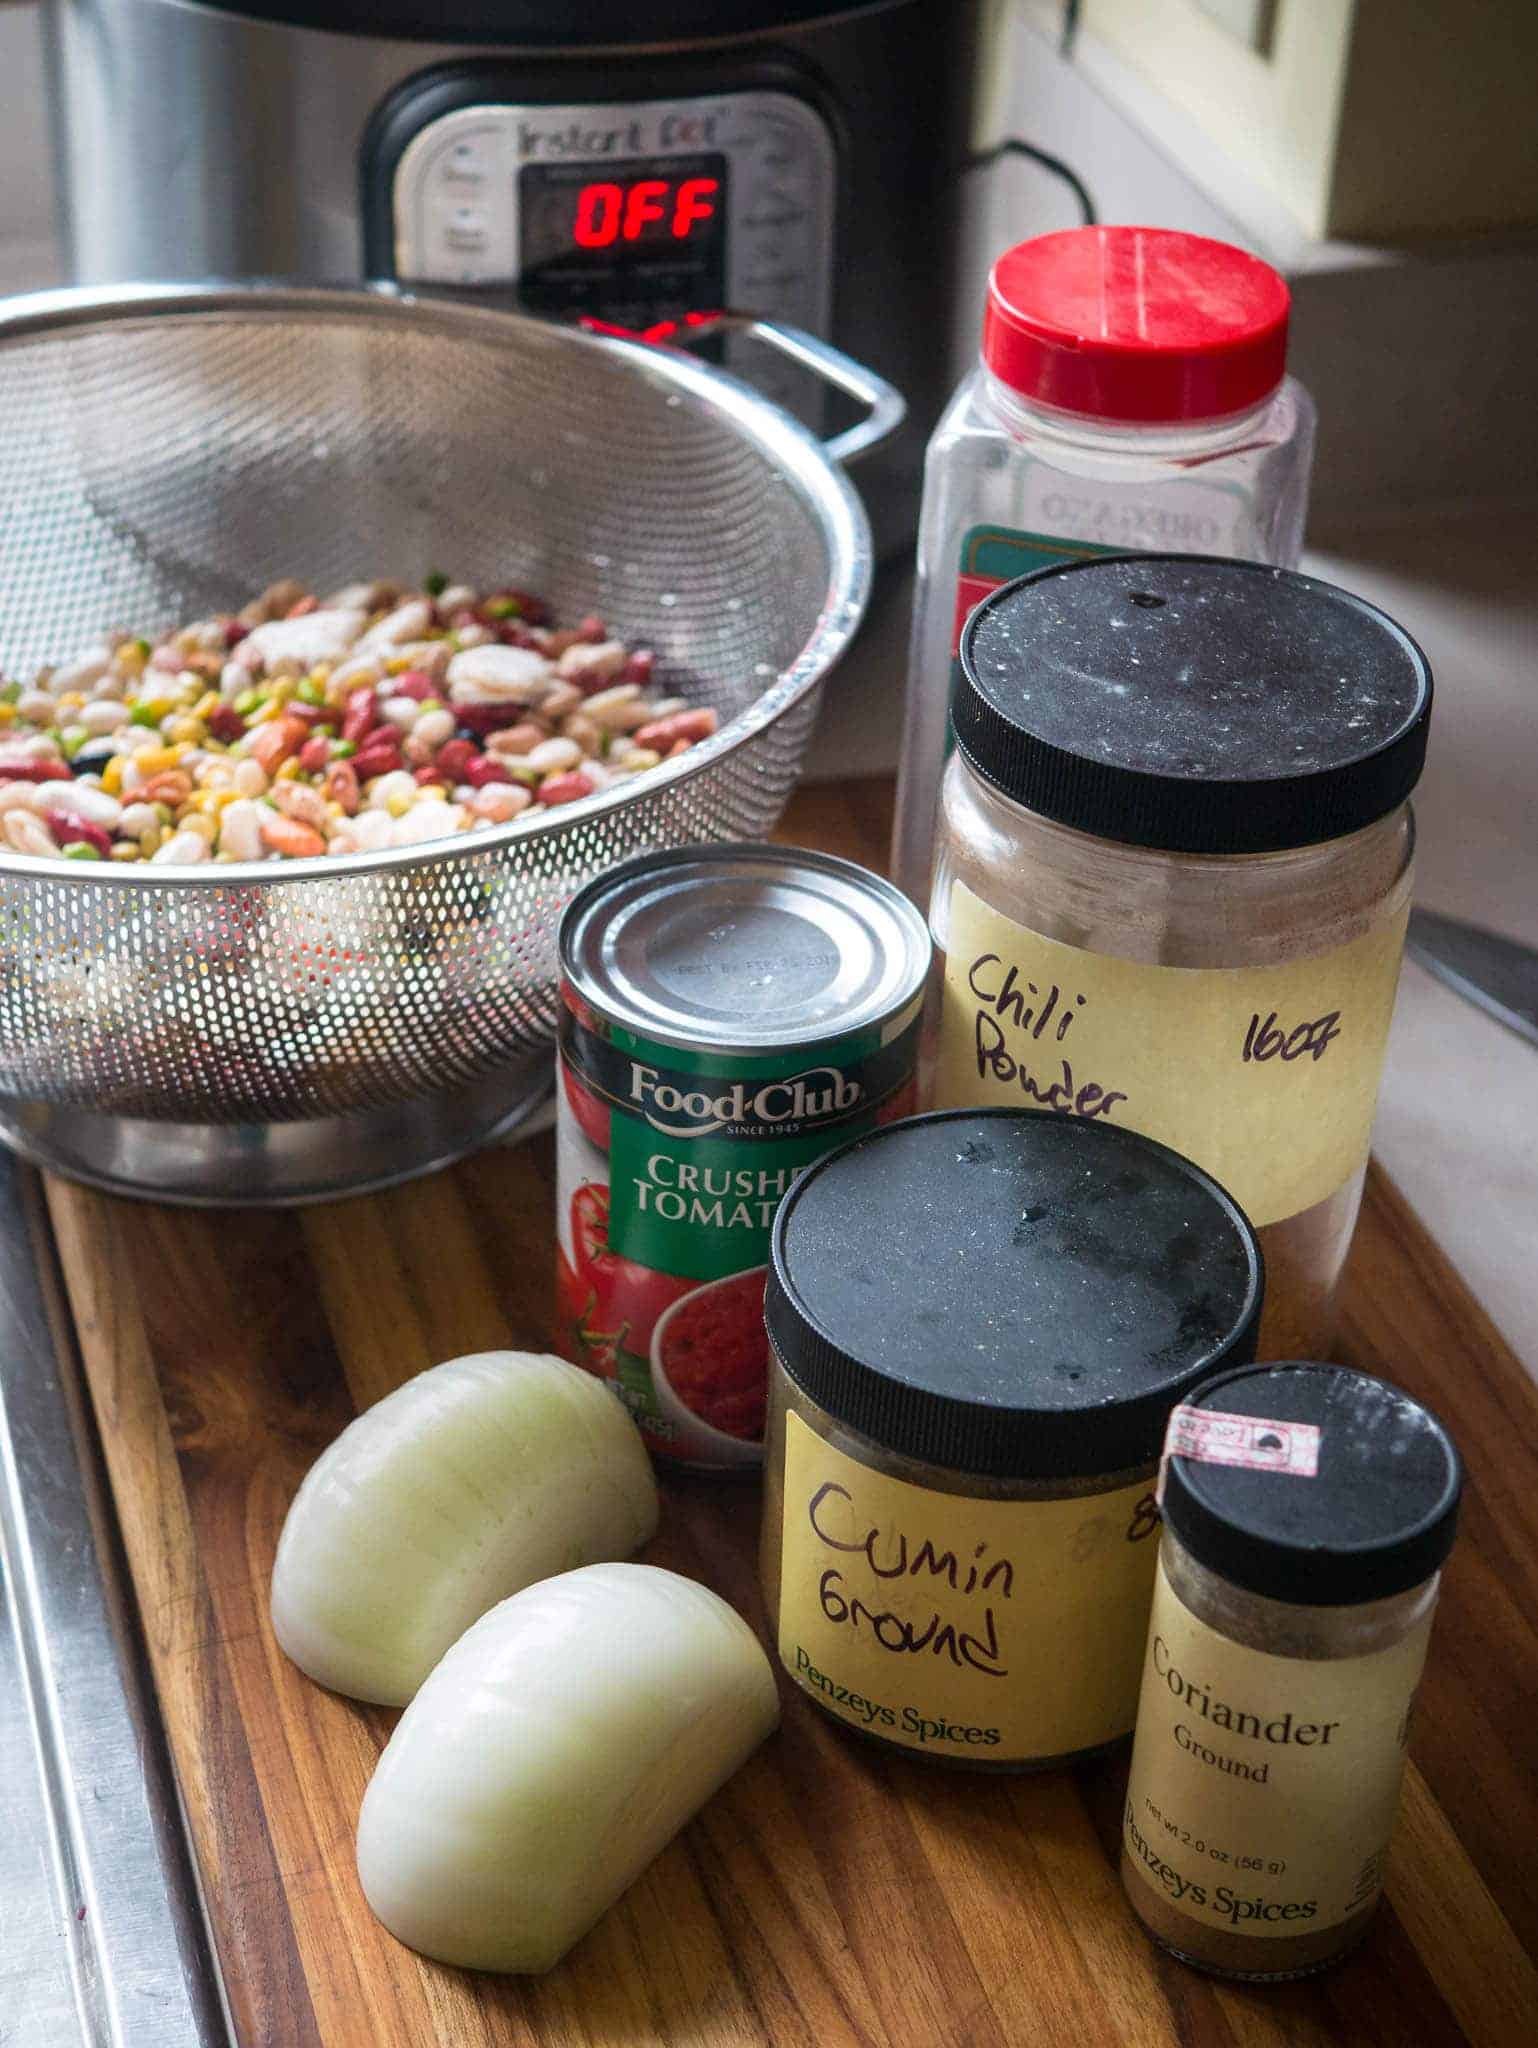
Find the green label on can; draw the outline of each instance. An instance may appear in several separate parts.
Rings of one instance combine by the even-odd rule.
[[[581,1081],[611,1111],[609,1245],[639,1265],[701,1280],[715,1279],[765,1262],[775,1209],[800,1169],[876,1120],[878,1112],[904,1114],[915,1064],[917,1020],[912,1018],[891,1038],[873,1030],[823,1049],[761,1056],[694,1054],[682,1065],[680,1052],[616,1028],[606,1039],[567,1019],[562,1053]]]
[[[715,1138],[691,1140],[665,1136],[629,1116],[616,1118],[611,1153],[611,1243],[623,1256],[646,1266],[703,1280],[717,1278],[766,1262],[774,1212],[798,1171],[838,1142],[821,1128],[748,1150],[738,1140]]]

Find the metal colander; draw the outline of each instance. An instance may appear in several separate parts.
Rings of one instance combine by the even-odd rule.
[[[450,576],[537,589],[563,618],[597,611],[620,638],[656,647],[660,685],[721,712],[718,735],[640,782],[492,832],[354,859],[180,869],[82,866],[0,853],[0,1137],[46,1164],[121,1190],[175,1200],[293,1200],[346,1192],[420,1171],[515,1123],[544,1092],[556,1015],[554,924],[577,886],[616,860],[685,842],[761,837],[776,819],[799,771],[824,676],[860,621],[870,553],[859,501],[817,441],[746,387],[683,356],[467,307],[377,292],[235,287],[50,294],[0,310],[0,670],[22,679],[119,629],[151,632],[239,604],[284,574],[322,591],[357,578]],[[877,407],[836,452],[876,438],[901,411],[894,394],[819,343],[745,323]]]

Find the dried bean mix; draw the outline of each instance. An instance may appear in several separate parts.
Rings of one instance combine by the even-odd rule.
[[[272,586],[239,613],[189,624],[157,639],[119,636],[26,684],[0,681],[0,833],[9,851],[89,861],[188,863],[358,854],[496,826],[589,795],[684,752],[716,730],[717,715],[653,688],[654,654],[610,637],[600,618],[557,629],[540,599],[510,588],[484,594],[434,575],[418,591],[387,581],[356,583],[321,599],[290,579]]]

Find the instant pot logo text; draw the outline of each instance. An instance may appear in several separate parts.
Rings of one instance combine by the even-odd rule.
[[[518,121],[518,149],[521,160],[574,161],[596,158],[619,158],[716,145],[717,114],[689,108],[656,115],[633,116],[610,124],[572,117],[548,123],[526,117]]]
[[[758,1132],[804,1126],[847,1114],[865,1098],[864,1087],[835,1066],[818,1066],[791,1076],[755,1083],[735,1082],[714,1093],[709,1087],[685,1088],[665,1078],[658,1069],[632,1061],[629,1096],[650,1126],[671,1136],[690,1138],[735,1131]]]

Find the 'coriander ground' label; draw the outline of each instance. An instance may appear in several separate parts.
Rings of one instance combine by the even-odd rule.
[[[941,1493],[873,1471],[823,1439],[793,1410],[787,1414],[778,1650],[786,1669],[821,1705],[856,1728],[932,1755],[997,1764],[1055,1758],[1111,1741],[1131,1729],[1158,1540],[1151,1479],[1067,1500],[1000,1500]]]
[[[1322,1932],[1350,1918],[1377,1899],[1399,1798],[1411,1710],[1427,1650],[1431,1615],[1390,1649],[1353,1659],[1310,1660],[1272,1655],[1239,1645],[1198,1619],[1180,1602],[1162,1568],[1158,1571],[1124,1824],[1125,1849],[1134,1869],[1176,1910],[1201,1926],[1258,1938]]]
[[[1184,968],[1091,952],[1040,935],[992,908],[959,881],[951,891],[935,1106],[1001,1104],[1111,1120],[1169,1145],[1214,1175],[1259,1227],[1296,1215],[1331,1196],[1357,1172],[1366,1158],[1404,938],[1407,911],[1335,950],[1272,967]]]

